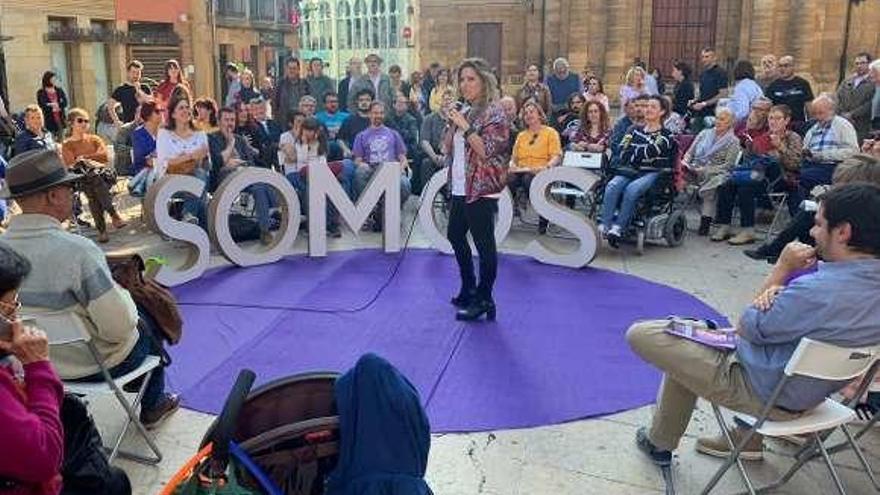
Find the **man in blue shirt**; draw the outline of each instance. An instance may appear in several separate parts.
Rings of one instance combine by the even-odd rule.
[[[584,90],[582,82],[577,74],[570,72],[570,66],[568,61],[564,58],[559,57],[553,62],[553,73],[547,76],[544,83],[549,87],[551,94],[551,98],[552,110],[554,114],[567,107],[567,101],[570,96],[575,93],[582,94]]]
[[[836,187],[823,196],[811,233],[816,243],[816,248],[797,242],[787,245],[752,304],[743,313],[736,327],[739,339],[736,351],[723,351],[671,335],[664,331],[666,320],[636,323],[627,331],[627,341],[642,358],[663,370],[664,376],[651,426],[637,431],[637,444],[658,465],[670,465],[671,451],[676,448],[687,427],[698,397],[703,397],[731,410],[758,416],[783,374],[784,369],[803,336],[845,348],[880,344],[880,186],[864,183],[853,183]],[[818,405],[830,394],[844,387],[846,383],[799,377],[788,380],[770,414],[770,420],[789,420]],[[728,447],[717,439],[699,439],[697,451],[716,456],[726,456]],[[762,438],[756,435],[743,451],[743,459],[761,459]],[[735,442],[744,437],[746,429],[740,428],[733,432]],[[814,272],[797,277],[806,270]]]

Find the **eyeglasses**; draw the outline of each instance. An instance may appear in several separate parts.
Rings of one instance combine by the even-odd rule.
[[[91,121],[88,119],[80,118],[76,118],[76,123],[81,124],[85,123],[87,124]]]
[[[533,134],[531,139],[529,143],[529,147],[530,146],[534,145],[539,136],[538,134]]]

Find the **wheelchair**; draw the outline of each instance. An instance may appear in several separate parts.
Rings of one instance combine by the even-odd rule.
[[[637,202],[634,215],[627,229],[620,238],[627,242],[634,242],[639,255],[643,254],[646,242],[653,243],[663,242],[669,247],[677,247],[683,244],[687,231],[687,222],[684,205],[679,201],[679,192],[676,185],[675,171],[671,170],[663,170],[653,185]],[[615,175],[613,169],[603,169],[602,177],[591,190],[587,202],[587,210],[591,219],[598,221],[606,185]],[[617,241],[609,241],[613,247],[617,247]]]

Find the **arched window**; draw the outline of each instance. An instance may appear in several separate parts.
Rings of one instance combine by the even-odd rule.
[[[387,24],[385,23],[386,15],[385,4],[384,0],[372,0],[370,20],[370,48],[383,48],[387,47]]]
[[[310,27],[310,20],[311,12],[307,5],[302,5],[300,8],[300,25],[299,29],[300,35],[300,43],[302,47],[309,49],[310,33],[309,35]]]
[[[366,38],[367,10],[364,0],[356,0],[353,17],[354,17],[353,34],[352,36],[353,40],[352,47],[357,49],[366,47]]]
[[[352,26],[350,8],[348,2],[345,0],[340,0],[337,6],[337,44],[340,49],[348,49],[352,47],[351,42],[351,28]]]
[[[405,19],[405,11],[401,7],[399,0],[389,0],[388,18],[389,20],[388,28],[389,38],[389,48],[398,48],[400,45],[400,34],[402,24],[401,19]]]
[[[329,4],[325,1],[322,1],[319,7],[320,31],[321,50],[332,49],[332,36],[331,13]]]

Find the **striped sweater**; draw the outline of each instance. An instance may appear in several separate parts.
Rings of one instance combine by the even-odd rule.
[[[116,366],[130,353],[138,338],[137,326],[138,316],[136,307],[129,293],[114,282],[102,250],[90,240],[67,232],[55,218],[39,214],[23,214],[12,217],[7,232],[0,236],[0,240],[29,260],[33,269],[24,281],[19,294],[22,305],[22,315],[35,318],[37,326],[47,332],[50,342],[64,340],[74,329],[88,334],[107,367]],[[81,378],[97,373],[99,369],[89,351],[80,343],[51,346],[51,359],[61,379]]]

